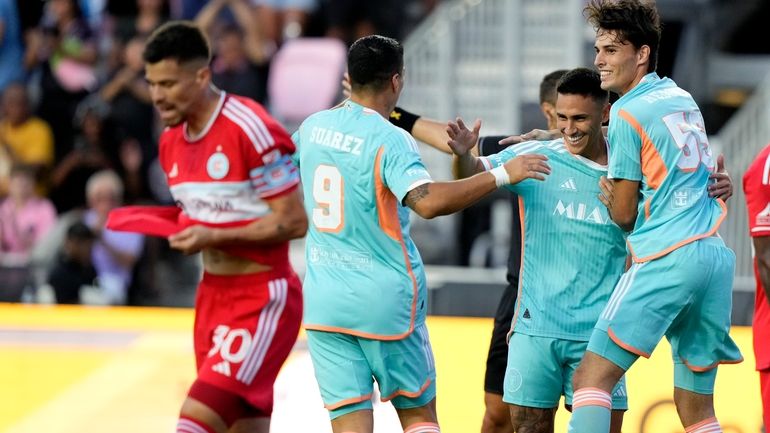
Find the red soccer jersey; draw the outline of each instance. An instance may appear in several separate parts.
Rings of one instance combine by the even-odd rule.
[[[166,129],[160,137],[159,158],[161,166],[166,174],[171,193],[184,216],[192,222],[217,227],[244,225],[263,217],[271,211],[265,199],[277,197],[295,189],[299,182],[299,174],[290,157],[295,148],[291,138],[281,125],[269,115],[263,107],[252,100],[222,92],[216,111],[198,136],[189,137],[185,123]],[[288,241],[269,246],[222,248],[227,252],[270,265],[285,264],[288,260]]]
[[[762,150],[749,167],[743,178],[743,184],[748,210],[750,237],[770,236],[770,143]],[[755,257],[754,266],[756,286],[755,308],[753,322],[754,349],[756,358],[756,369],[761,370],[770,368],[770,308],[758,272],[757,263]]]

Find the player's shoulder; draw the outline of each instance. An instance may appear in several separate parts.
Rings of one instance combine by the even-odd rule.
[[[743,176],[744,180],[744,183],[748,181],[761,180],[764,185],[770,184],[770,144],[768,144],[760,151],[751,163]]]
[[[545,141],[530,141],[524,142],[508,147],[511,151],[518,155],[529,154],[536,154],[553,155],[563,153],[568,151],[562,138]]]

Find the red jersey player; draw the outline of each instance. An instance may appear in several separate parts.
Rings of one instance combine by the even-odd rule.
[[[273,385],[279,369],[291,350],[299,330],[302,306],[300,282],[288,262],[288,240],[305,235],[307,221],[297,188],[299,181],[298,172],[289,159],[294,147],[289,135],[260,105],[249,99],[224,93],[211,85],[209,44],[199,29],[188,22],[170,22],[156,30],[149,39],[144,52],[145,72],[153,102],[167,128],[160,138],[160,161],[175,200],[182,209],[187,228],[168,238],[171,246],[186,253],[202,252],[204,274],[197,293],[194,332],[194,342],[198,374],[181,409],[177,433],[268,432],[273,400]]]
[[[768,304],[768,295],[770,291],[770,143],[759,154],[750,165],[743,178],[743,184],[748,210],[749,226],[754,248],[754,266],[756,281],[756,287],[755,308],[753,322],[753,331],[754,349],[756,360],[756,368],[759,372],[763,405],[763,417],[765,428],[770,428],[770,308]]]

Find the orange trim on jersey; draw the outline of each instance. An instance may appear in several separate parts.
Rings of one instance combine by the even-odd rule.
[[[323,405],[326,409],[331,411],[344,406],[361,402],[370,399],[373,393],[369,393],[369,394],[361,396],[343,400],[333,404],[327,405]]]
[[[382,183],[381,168],[381,162],[384,151],[384,147],[379,147],[375,158],[374,167],[375,197],[378,216],[380,226],[383,232],[392,239],[400,242],[402,237],[400,224],[397,212],[396,199],[389,189]]]
[[[675,250],[685,245],[700,239],[713,236],[717,233],[718,228],[727,216],[727,209],[725,203],[720,199],[716,199],[723,211],[721,216],[714,226],[708,232],[691,237],[681,241],[669,247],[658,253],[648,256],[640,258],[636,256],[629,241],[627,240],[627,245],[635,263],[641,263],[659,258],[666,255]]]
[[[375,158],[375,171],[374,169],[376,204],[380,225],[384,233],[400,244],[404,257],[405,265],[413,286],[413,299],[411,307],[409,328],[406,332],[396,335],[382,335],[363,332],[346,328],[321,325],[305,324],[306,329],[329,332],[336,332],[376,340],[401,340],[410,335],[414,330],[418,292],[417,280],[413,272],[407,249],[402,234],[398,217],[397,201],[394,195],[382,182],[380,164],[382,155],[385,147],[380,147]]]
[[[702,367],[693,365],[683,358],[680,357],[684,365],[690,370],[696,372],[703,372],[711,370],[717,367],[721,364],[737,364],[743,362],[743,356],[739,359],[735,360],[719,360],[714,363],[707,366]]]
[[[304,328],[308,330],[339,333],[370,339],[382,341],[390,341],[401,340],[409,336],[413,332],[414,317],[413,313],[409,330],[403,334],[393,335],[383,335],[354,330],[346,328],[323,325],[307,324],[303,324]]]
[[[509,339],[517,321],[523,296],[523,273],[525,249],[525,222],[524,201],[522,197],[518,196],[519,211],[521,238],[520,236],[521,242],[520,261],[519,278],[517,292],[517,299],[516,306],[508,335],[508,339]]]
[[[417,392],[410,392],[402,390],[398,390],[391,394],[386,397],[381,397],[381,401],[384,402],[388,401],[398,396],[402,396],[410,398],[414,398],[418,397],[424,393],[430,385],[432,381],[429,377]]]
[[[607,331],[608,335],[617,345],[626,350],[637,355],[642,356],[646,358],[650,358],[650,353],[645,352],[630,345],[624,342],[608,327]]]
[[[643,175],[647,178],[647,185],[654,189],[658,189],[667,176],[667,169],[655,146],[652,141],[646,133],[640,123],[629,113],[623,110],[619,110],[618,115],[628,122],[632,128],[636,131],[642,141],[641,158],[641,166]]]

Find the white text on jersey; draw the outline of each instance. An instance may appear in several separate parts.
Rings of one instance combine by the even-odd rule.
[[[317,127],[313,127],[310,136],[309,141],[323,146],[332,148],[341,151],[351,153],[355,155],[360,155],[363,142],[363,139],[324,128]]]
[[[559,200],[552,215],[557,214],[573,220],[577,220],[586,221],[598,224],[609,224],[609,217],[604,217],[599,207],[594,207],[592,211],[588,212],[586,204],[578,202],[576,203],[569,202],[566,204]]]

